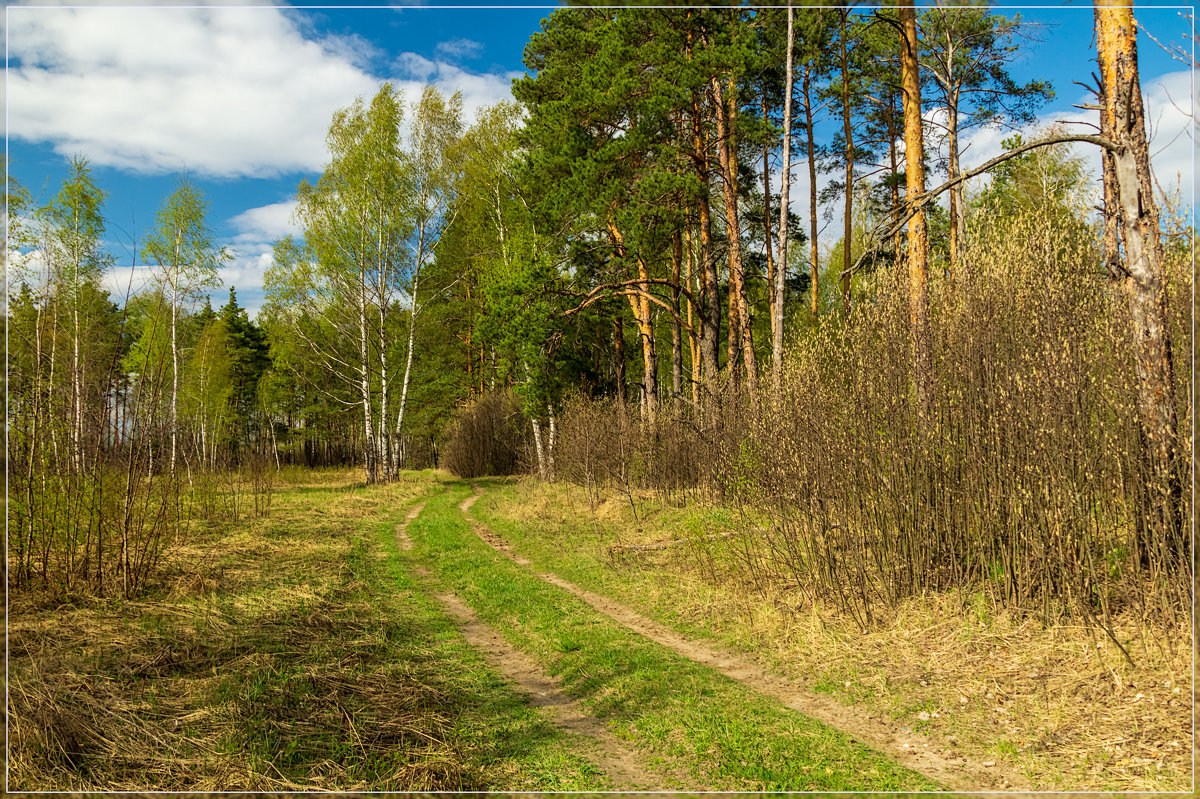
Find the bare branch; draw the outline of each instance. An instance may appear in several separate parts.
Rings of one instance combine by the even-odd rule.
[[[885,214],[882,221],[872,232],[874,243],[863,252],[851,267],[840,274],[844,277],[858,270],[868,258],[878,252],[883,242],[890,241],[893,236],[904,228],[910,218],[927,205],[936,197],[958,184],[984,173],[1002,163],[1032,150],[1057,144],[1079,142],[1093,144],[1114,152],[1121,151],[1121,146],[1112,141],[1099,136],[1079,134],[1052,137],[1020,146],[986,162],[982,165],[940,185],[906,202],[904,206]],[[889,220],[894,217],[899,217],[894,223]]]

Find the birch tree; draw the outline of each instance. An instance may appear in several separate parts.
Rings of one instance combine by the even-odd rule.
[[[176,474],[178,457],[180,356],[178,327],[181,311],[198,296],[200,291],[218,284],[217,270],[232,256],[227,249],[214,245],[207,221],[207,203],[198,187],[188,179],[180,179],[176,189],[166,200],[156,216],[156,225],[144,244],[143,259],[157,267],[155,280],[170,308],[170,340],[172,381],[169,402],[170,440],[169,471],[172,478]]]
[[[784,322],[784,305],[788,248],[788,221],[790,205],[790,189],[791,179],[793,67],[795,43],[795,30],[794,9],[789,6],[787,12],[786,62],[784,80],[784,104],[782,142],[783,158],[780,206],[780,219],[778,229],[778,253],[774,284],[771,288],[774,297],[772,325],[772,365],[775,390],[779,390],[782,371]]]
[[[303,182],[298,189],[296,214],[304,233],[301,242],[286,237],[275,244],[273,265],[264,282],[274,317],[296,335],[299,345],[341,384],[352,389],[363,419],[363,467],[368,484],[393,476],[394,462],[390,446],[388,335],[397,300],[404,291],[411,256],[407,246],[413,231],[413,185],[408,158],[401,147],[402,95],[386,82],[368,105],[361,98],[335,114],[326,140],[332,159],[315,185]],[[328,398],[345,403],[346,397],[325,391]]]
[[[422,268],[437,246],[454,217],[453,206],[456,149],[462,134],[462,95],[458,91],[448,98],[433,86],[426,86],[419,101],[414,108],[414,118],[408,146],[408,163],[412,208],[412,233],[407,243],[411,259],[407,281],[407,296],[410,312],[406,358],[394,431],[392,457],[397,466],[403,461],[402,433],[413,363],[416,322],[421,307],[419,291]]]
[[[87,289],[98,290],[100,278],[112,260],[100,250],[105,221],[100,211],[106,195],[95,183],[87,160],[76,156],[69,164],[68,176],[55,200],[46,210],[52,230],[52,254],[59,292],[67,307],[71,342],[70,432],[71,448],[70,464],[78,475],[86,470],[84,441],[85,415],[84,387],[87,383],[84,335],[90,325],[84,295]]]

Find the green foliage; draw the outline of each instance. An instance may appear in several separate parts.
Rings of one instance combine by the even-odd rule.
[[[1092,193],[1092,176],[1083,158],[1074,155],[1068,144],[1057,144],[1031,150],[1001,163],[990,173],[991,181],[973,202],[981,224],[1011,224],[1021,218],[1035,218],[1057,228],[1069,229],[1080,235],[1088,235],[1091,231],[1089,220]],[[1003,140],[1004,149],[1011,150],[1027,143],[1019,133]],[[1051,130],[1045,135],[1053,135],[1055,131]]]
[[[180,178],[172,194],[167,197],[157,214],[154,227],[144,244],[142,256],[147,263],[161,267],[156,278],[165,299],[175,307],[181,307],[197,297],[202,290],[220,284],[217,271],[232,255],[227,249],[217,247],[212,243],[213,235],[207,221],[208,203],[197,186],[187,178]]]
[[[934,79],[927,82],[926,101],[936,96],[941,107],[955,106],[960,131],[979,126],[1003,123],[1013,126],[1032,123],[1037,108],[1055,96],[1049,81],[1032,80],[1025,84],[1016,84],[1007,71],[1007,66],[1021,55],[1021,43],[1033,35],[1030,27],[1023,23],[1019,14],[1011,18],[992,13],[986,8],[930,8],[920,16],[921,37],[924,48],[919,57],[923,66]]]
[[[75,157],[69,162],[68,175],[53,202],[41,210],[53,232],[50,256],[64,281],[63,287],[71,291],[79,291],[85,283],[96,286],[103,272],[111,265],[111,257],[102,251],[102,241],[105,225],[101,210],[107,194],[95,183],[86,159]]]

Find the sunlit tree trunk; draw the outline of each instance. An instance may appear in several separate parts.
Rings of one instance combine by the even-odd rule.
[[[752,399],[758,396],[758,368],[754,347],[745,286],[737,192],[737,161],[736,146],[733,140],[736,121],[736,99],[731,79],[730,96],[726,99],[720,80],[714,76],[712,81],[718,142],[718,156],[722,173],[726,214],[726,227],[729,253],[728,257],[730,292],[730,327],[731,357],[735,351],[732,342],[736,339],[745,366],[748,391]],[[736,335],[733,317],[737,317]],[[736,366],[730,362],[731,372]]]
[[[386,210],[380,206],[375,209],[376,221],[376,240],[374,256],[376,261],[377,304],[380,392],[377,450],[383,479],[389,481],[395,477],[398,467],[394,454],[393,440],[389,428],[389,377],[387,328],[392,294],[393,266],[394,260],[389,239],[386,235]]]
[[[539,478],[544,481],[547,480],[546,457],[540,422],[535,415],[531,420]]]
[[[964,245],[965,233],[965,209],[963,193],[963,184],[959,183],[950,188],[949,211],[951,220],[950,229],[950,273],[957,274],[961,264],[961,256]],[[948,176],[951,180],[958,178],[961,173],[959,154],[959,128],[958,119],[959,115],[957,93],[952,91],[952,99],[947,110],[948,114],[947,128],[949,157]]]
[[[896,116],[895,101],[896,97],[894,92],[889,92],[888,99],[887,124],[889,140],[889,163],[892,177],[890,194],[892,213],[899,214],[901,204],[899,182],[898,184],[899,161],[896,143],[897,136],[895,128]],[[903,233],[898,228],[893,236],[893,265],[899,275],[902,269],[904,260],[903,241]]]
[[[850,310],[852,217],[853,206],[855,157],[850,97],[850,75],[847,45],[849,9],[843,8],[839,10],[840,18],[839,53],[842,76],[842,103],[843,131],[845,142],[845,184],[843,234],[843,263],[842,278],[843,312],[848,315]]]
[[[1101,96],[1106,126],[1119,148],[1114,152],[1112,175],[1116,179],[1115,196],[1120,215],[1125,254],[1124,274],[1121,284],[1127,300],[1133,329],[1133,357],[1137,387],[1139,417],[1156,515],[1160,516],[1168,551],[1173,555],[1187,545],[1183,527],[1175,391],[1170,334],[1167,322],[1165,278],[1157,207],[1153,196],[1146,129],[1138,71],[1135,20],[1127,0],[1095,0],[1097,52],[1101,75]]]
[[[810,294],[812,319],[817,320],[819,313],[819,255],[817,217],[818,213],[818,199],[816,159],[812,109],[811,88],[812,65],[808,65],[805,69],[802,85],[804,97],[805,122],[807,142],[807,155],[810,183],[810,261],[811,277]]]
[[[547,405],[548,429],[548,437],[546,451],[546,480],[552,483],[555,479],[555,455],[557,432],[556,418],[552,406]]]
[[[689,295],[686,300],[687,315],[691,393],[693,406],[698,407],[700,400],[700,384],[702,377],[698,335],[696,331],[696,324],[698,317],[691,297],[698,296],[695,280],[693,278],[693,264],[695,257],[694,244],[689,213],[686,217],[684,232],[686,245],[685,276],[687,283]]]
[[[776,325],[776,296],[774,290],[776,270],[776,254],[773,249],[771,201],[771,189],[769,165],[769,142],[764,138],[762,150],[763,211],[764,249],[767,265],[767,288],[768,312],[773,342]],[[761,99],[762,121],[765,129],[770,123],[766,94],[765,90]]]
[[[177,329],[179,298],[181,234],[177,227],[175,234],[175,260],[172,265],[171,308],[172,387],[170,402],[171,438],[169,473],[173,480],[177,469],[178,407],[179,362]]]
[[[643,354],[643,390],[641,398],[642,422],[652,428],[657,425],[658,407],[658,357],[653,328],[653,318],[650,300],[645,296],[649,291],[649,270],[646,261],[640,255],[636,255],[638,280],[637,287],[639,293],[630,295],[628,299],[637,326]],[[626,260],[629,254],[626,248],[624,235],[611,219],[607,227],[621,260]]]
[[[367,291],[364,279],[365,269],[359,271],[359,292],[357,309],[359,321],[359,350],[360,394],[363,411],[364,429],[364,467],[367,484],[375,484],[379,479],[375,445],[375,436],[370,385],[371,368],[368,338],[369,332]]]
[[[405,413],[408,389],[410,384],[415,338],[415,327],[420,273],[419,269],[414,272],[413,285],[411,296],[412,307],[408,335],[406,361],[394,437],[394,460],[398,469],[403,459],[401,432]]]
[[[929,407],[932,373],[927,292],[927,236],[925,211],[921,207],[910,219],[908,225],[908,248],[911,342],[913,361],[913,376],[919,413],[924,413]],[[916,18],[912,0],[902,0],[899,10],[899,18],[902,26],[901,57],[906,159],[906,188],[908,202],[913,203],[925,192],[921,103],[918,68]]]
[[[682,395],[682,361],[681,294],[680,285],[682,266],[682,233],[677,229],[672,237],[671,308],[673,313],[670,320],[672,339],[672,397],[673,409],[678,413]]]
[[[621,408],[624,409],[628,403],[625,346],[622,316],[618,312],[613,319],[613,338],[615,357],[615,377],[617,385],[617,395]]]
[[[703,382],[707,393],[706,401],[715,403],[719,367],[720,307],[718,281],[715,260],[712,256],[711,233],[711,215],[707,195],[700,198],[697,204],[698,219],[700,280],[702,284],[702,304],[699,310],[702,319],[700,341]],[[693,131],[693,158],[698,179],[702,187],[708,187],[710,178],[708,152],[703,129],[702,105],[698,93],[693,95],[692,119]]]

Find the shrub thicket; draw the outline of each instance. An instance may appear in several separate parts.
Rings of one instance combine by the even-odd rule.
[[[529,447],[528,425],[511,390],[504,390],[484,394],[462,409],[452,427],[442,454],[444,464],[455,475],[465,478],[494,475],[508,475],[517,473],[521,468],[525,452]]]
[[[670,416],[654,431],[637,424],[635,412],[608,402],[573,401],[562,414],[559,473],[576,482],[676,491],[682,488],[716,492],[752,507],[769,520],[754,567],[811,595],[833,599],[867,625],[878,612],[922,591],[981,587],[1009,607],[1102,620],[1117,608],[1166,609],[1186,615],[1192,580],[1191,558],[1145,515],[1148,482],[1142,468],[1128,319],[1122,294],[1097,268],[1098,260],[1086,238],[1023,222],[976,236],[959,275],[933,274],[930,287],[935,391],[929,408],[919,409],[913,388],[905,277],[882,272],[848,319],[832,317],[792,343],[779,392],[767,389],[756,408],[743,397],[726,396],[718,413]],[[1191,463],[1190,267],[1178,259],[1171,265],[1170,290],[1182,469]]]

